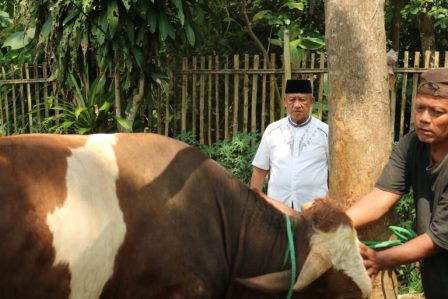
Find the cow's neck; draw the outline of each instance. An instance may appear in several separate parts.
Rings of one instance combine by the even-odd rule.
[[[290,269],[290,261],[284,262],[284,258],[288,245],[288,241],[285,216],[265,200],[249,189],[244,187],[240,192],[241,193],[230,196],[235,203],[231,205],[232,209],[227,209],[225,213],[229,224],[228,228],[232,246],[231,247],[230,259],[233,278],[238,277],[245,277],[280,271]],[[299,227],[300,217],[292,221],[294,234]]]

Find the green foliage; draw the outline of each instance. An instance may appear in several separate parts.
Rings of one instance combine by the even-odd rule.
[[[224,167],[243,183],[249,183],[252,171],[252,161],[258,146],[257,144],[251,145],[257,141],[258,141],[258,134],[248,133],[238,133],[231,140],[218,141],[211,145],[198,145],[197,141],[192,133],[187,133],[177,136],[177,139],[192,145],[197,146],[208,156],[216,161]]]
[[[48,105],[53,114],[44,121],[44,127],[47,132],[54,133],[64,133],[87,134],[101,132],[111,132],[115,126],[115,120],[128,129],[129,127],[125,120],[120,119],[113,114],[111,110],[113,103],[113,94],[110,92],[106,92],[105,83],[106,82],[104,74],[90,83],[86,82],[80,83],[73,74],[69,74],[69,85],[74,94],[75,103],[64,99],[57,102],[55,98],[49,98]],[[43,110],[43,106],[38,108]]]
[[[448,28],[448,6],[446,0],[410,0],[408,4],[402,9],[402,14],[405,19],[413,18],[420,13],[425,13],[433,19],[435,28],[440,28],[444,30]]]
[[[305,16],[305,10],[308,5],[308,0],[292,1],[285,0],[287,1],[279,1],[271,7],[266,5],[268,9],[264,9],[260,11],[253,16],[252,21],[255,24],[265,23],[267,25],[271,27],[274,33],[274,37],[269,40],[272,45],[283,47],[283,34],[285,30],[289,31],[290,44],[291,54],[297,57],[299,65],[302,59],[304,50],[315,50],[322,49],[325,45],[325,40],[323,34],[313,31],[307,30],[303,23]]]
[[[396,268],[397,275],[399,283],[399,293],[419,293],[423,292],[423,288],[421,282],[420,274],[417,262],[409,265],[403,265]],[[416,217],[412,192],[402,197],[402,199],[396,204],[395,208],[395,212],[397,216],[398,220],[397,225],[404,228],[408,230],[413,230],[415,225]]]
[[[32,61],[31,54],[31,41],[34,36],[35,28],[27,28],[24,23],[14,21],[7,11],[2,10],[0,9],[0,44],[1,48],[0,53],[0,63],[5,65],[12,64],[26,63]]]

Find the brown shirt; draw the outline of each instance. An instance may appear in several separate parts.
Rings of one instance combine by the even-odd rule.
[[[439,164],[433,164],[430,157],[430,150],[429,145],[420,141],[414,131],[403,137],[392,154],[377,183],[376,187],[382,190],[399,194],[405,194],[412,188],[417,217],[417,232],[421,234],[426,232],[435,244],[444,249],[439,253],[423,260],[421,269],[426,298],[448,298],[448,155]]]

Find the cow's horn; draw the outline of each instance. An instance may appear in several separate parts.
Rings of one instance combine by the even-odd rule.
[[[288,290],[291,278],[291,271],[284,271],[280,272],[277,272],[249,278],[237,278],[235,281],[249,288],[258,290],[265,293],[274,294],[274,295]]]
[[[330,253],[327,248],[321,246],[317,247],[312,247],[310,252],[304,264],[294,287],[295,292],[301,291],[331,268],[332,266],[331,258]]]
[[[313,207],[314,201],[309,201],[311,202],[307,202],[301,205],[301,211],[303,211],[310,208],[312,205]]]

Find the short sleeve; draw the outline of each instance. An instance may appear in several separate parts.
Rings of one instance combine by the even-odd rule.
[[[411,134],[407,134],[399,143],[392,153],[390,157],[388,162],[384,168],[381,175],[378,180],[375,186],[381,190],[397,194],[406,194],[409,190],[410,183],[407,178],[406,163],[409,153],[411,141],[415,135]]]
[[[448,187],[446,187],[444,192],[440,198],[436,208],[433,215],[429,228],[427,232],[430,237],[433,241],[436,244],[443,249],[448,250]]]
[[[261,169],[265,170],[269,170],[270,168],[270,157],[269,140],[269,136],[271,132],[268,127],[264,133],[262,137],[262,139],[255,155],[252,165]]]

